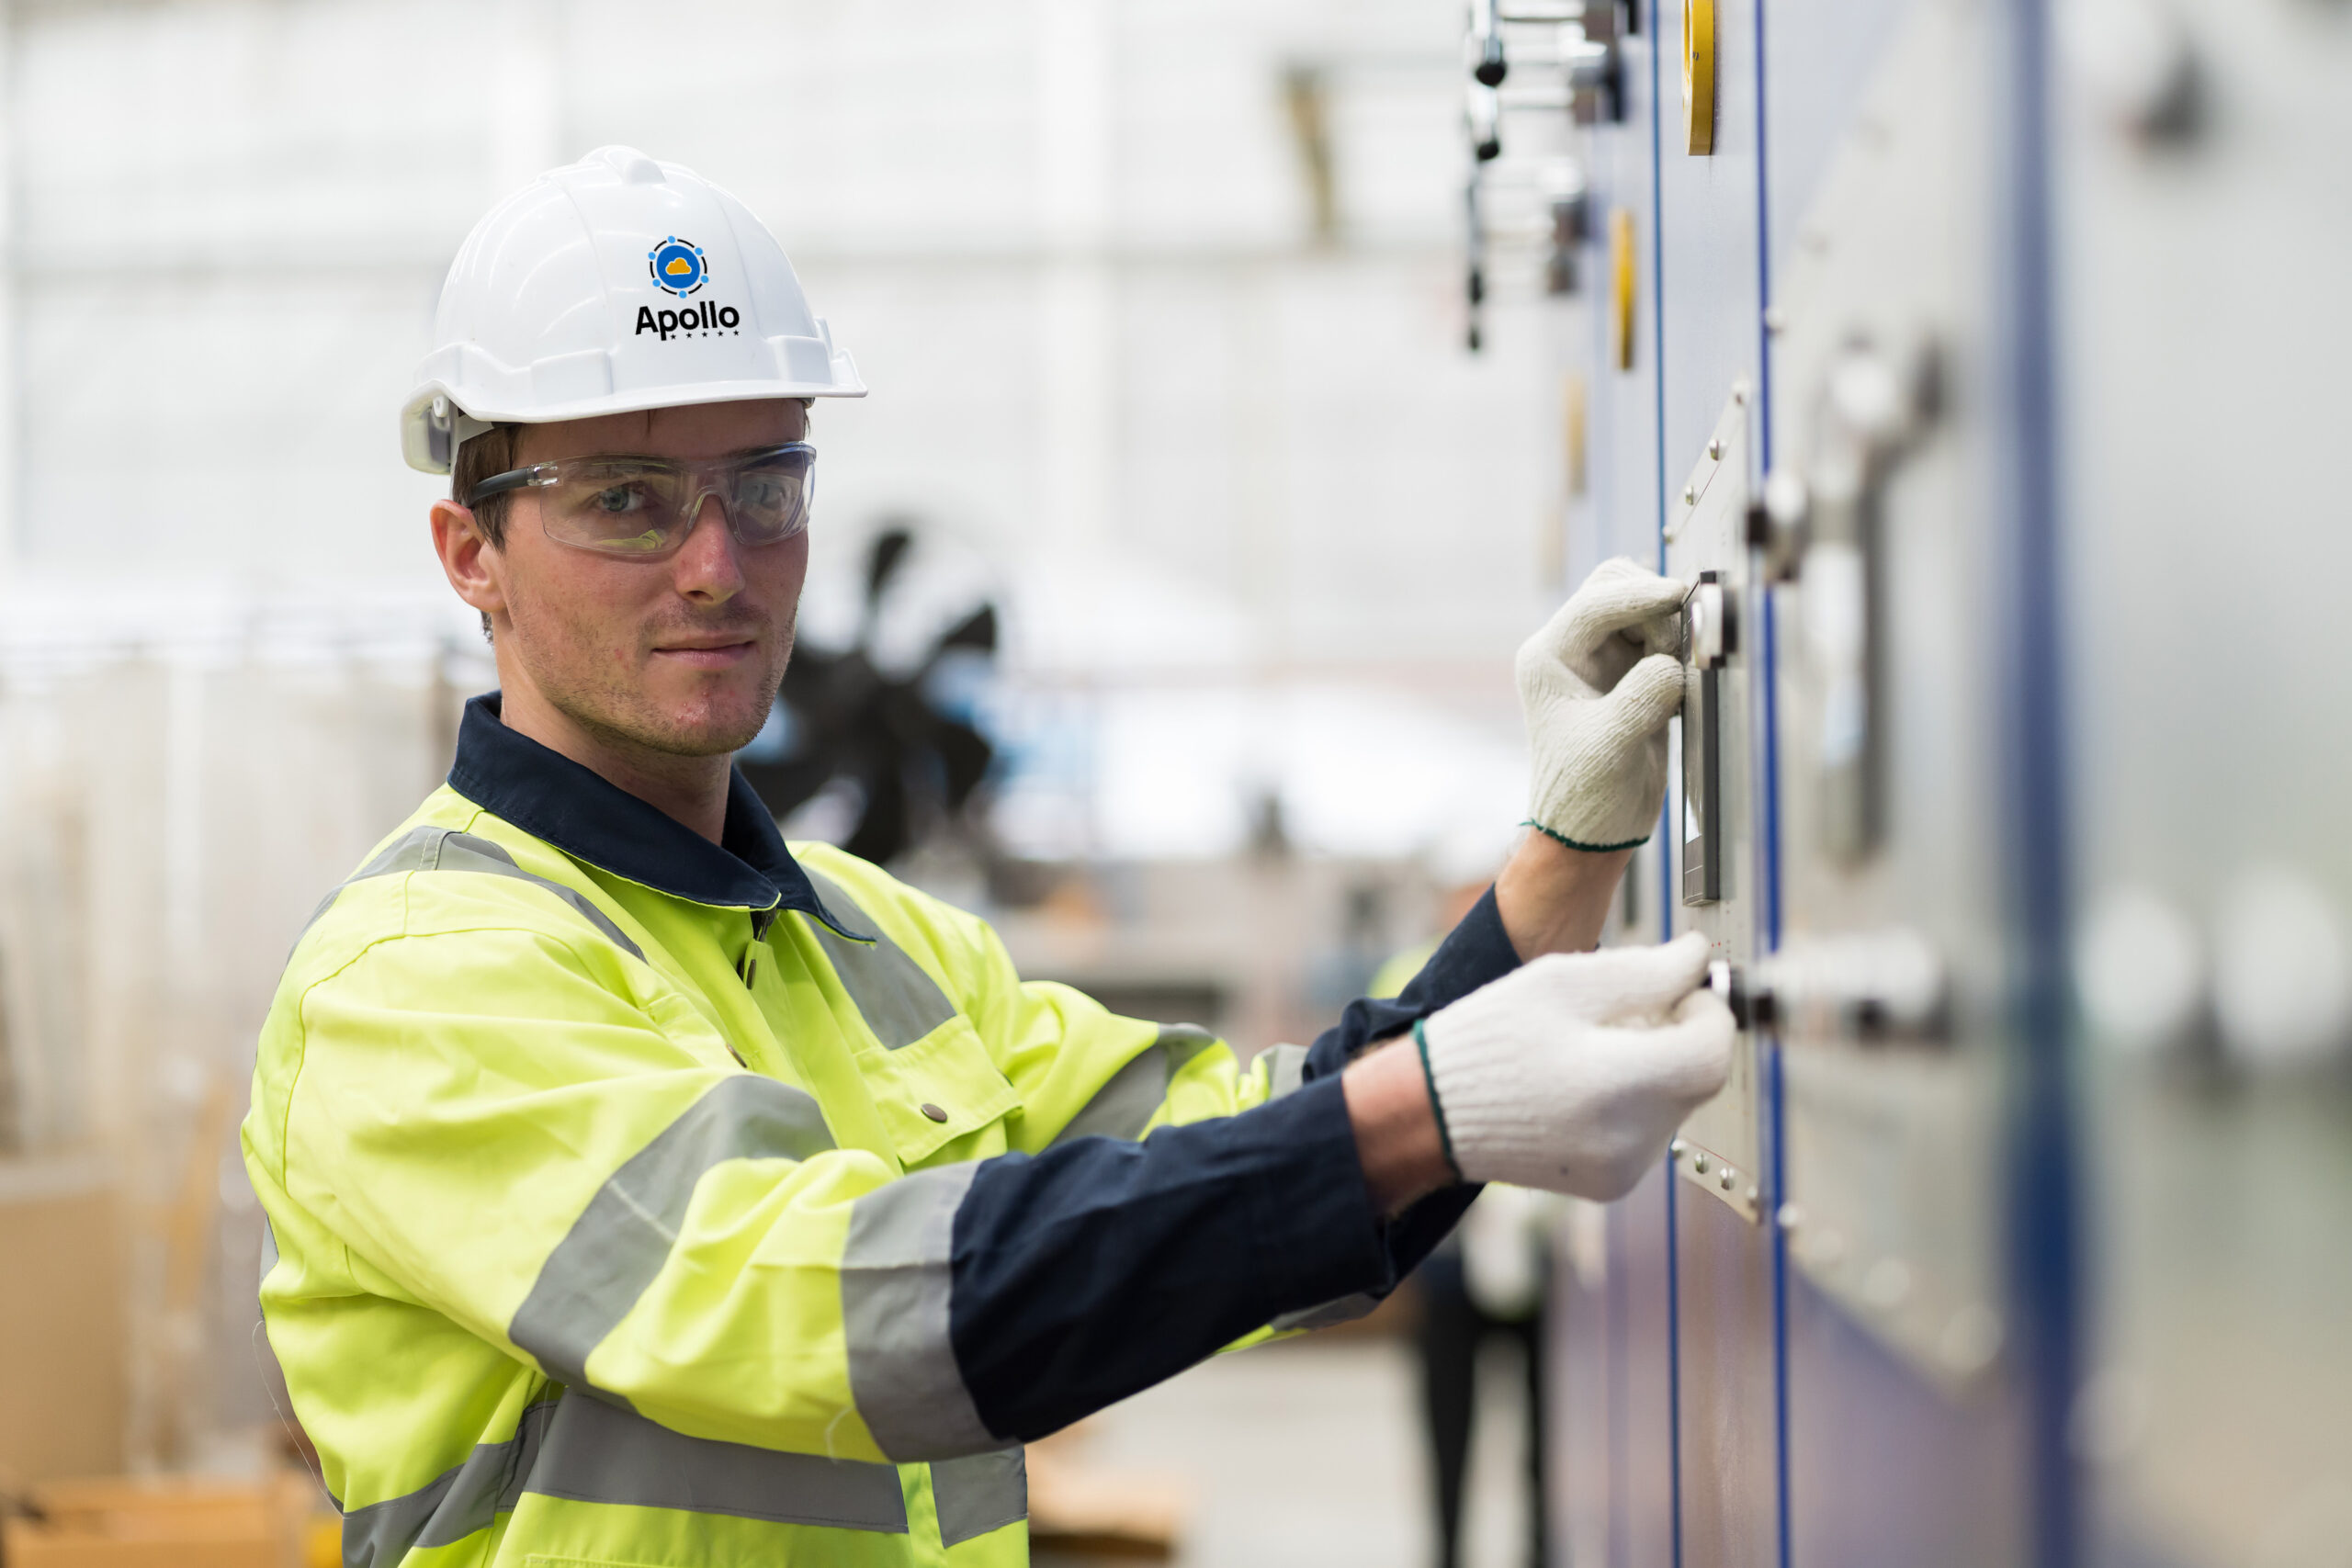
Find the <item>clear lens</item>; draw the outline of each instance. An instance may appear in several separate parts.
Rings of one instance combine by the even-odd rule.
[[[738,540],[748,546],[780,542],[803,531],[807,525],[813,486],[813,452],[804,449],[763,454],[742,464],[733,474],[731,511],[733,527]]]
[[[547,533],[560,541],[616,554],[656,554],[667,547],[677,529],[693,476],[676,468],[636,462],[590,459],[557,464],[552,482],[539,489]]]
[[[614,555],[647,558],[662,556],[682,543],[707,496],[718,493],[736,540],[748,547],[778,543],[806,530],[813,477],[814,448],[797,445],[737,458],[693,465],[631,457],[571,459],[543,466],[531,482],[539,498],[546,532],[560,542]]]

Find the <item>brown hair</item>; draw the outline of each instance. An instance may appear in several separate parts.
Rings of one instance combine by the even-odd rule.
[[[488,431],[469,439],[458,449],[452,463],[450,499],[460,506],[467,505],[466,497],[482,481],[514,466],[519,426],[514,423],[494,423]],[[500,492],[470,508],[478,530],[492,547],[502,549],[512,492]],[[480,617],[485,640],[493,640],[492,617],[484,611]]]
[[[460,505],[468,505],[467,497],[481,481],[514,468],[519,426],[514,423],[497,423],[486,432],[469,439],[458,448],[452,464],[451,500]],[[480,532],[492,547],[502,548],[512,491],[485,498],[480,505],[471,508]]]

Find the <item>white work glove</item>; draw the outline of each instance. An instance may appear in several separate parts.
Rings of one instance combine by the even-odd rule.
[[[1666,945],[1542,956],[1431,1015],[1415,1030],[1448,1155],[1464,1180],[1504,1182],[1606,1201],[1630,1192],[1690,1112],[1722,1089],[1728,1073],[1735,1022],[1723,999],[1700,987],[1711,951],[1706,938],[1691,932]]]
[[[1578,850],[1627,849],[1648,839],[1663,805],[1668,762],[1666,723],[1681,703],[1684,672],[1675,652],[1685,585],[1621,557],[1601,563],[1544,628],[1521,647],[1515,666],[1532,754],[1532,823]]]

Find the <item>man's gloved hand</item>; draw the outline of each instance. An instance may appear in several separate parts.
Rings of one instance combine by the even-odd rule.
[[[1515,664],[1532,760],[1531,818],[1541,828],[1579,850],[1622,850],[1645,840],[1655,827],[1664,798],[1668,755],[1665,725],[1681,701],[1684,673],[1674,651],[1679,636],[1678,613],[1688,588],[1623,557],[1600,565],[1546,626],[1520,648]]]
[[[1468,1181],[1500,1181],[1608,1201],[1632,1190],[1689,1113],[1720,1090],[1727,1077],[1735,1024],[1727,1007],[1712,992],[1700,989],[1711,952],[1706,939],[1692,932],[1665,945],[1542,956],[1433,1014],[1415,1027],[1441,1131],[1456,1171]]]

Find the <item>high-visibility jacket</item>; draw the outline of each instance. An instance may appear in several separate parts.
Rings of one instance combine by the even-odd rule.
[[[1339,1315],[1374,1301],[1444,1233],[1467,1194],[1442,1194],[1386,1223],[1371,1209],[1336,1076],[1351,1053],[1515,963],[1488,902],[1394,1004],[1359,1003],[1311,1049],[1275,1048],[1246,1070],[1208,1033],[1119,1018],[1065,986],[1022,982],[989,927],[823,845],[791,853],[739,774],[719,845],[500,723],[494,695],[469,707],[451,778],[322,904],[294,948],[262,1035],[243,1149],[270,1227],[260,1292],[269,1339],[344,1519],[345,1563],[956,1565],[1027,1561],[1020,1445],[1249,1337]]]

